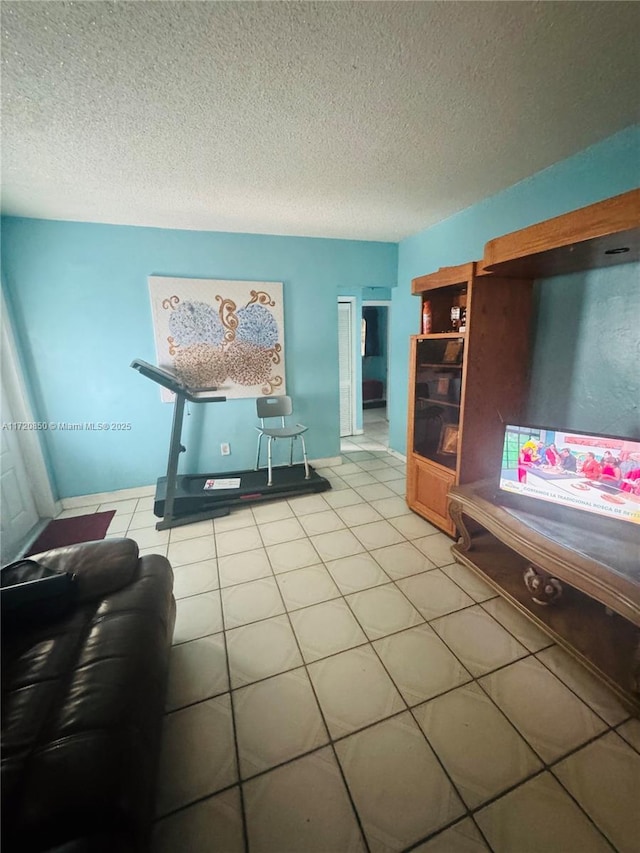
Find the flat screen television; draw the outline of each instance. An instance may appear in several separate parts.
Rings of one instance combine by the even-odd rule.
[[[536,501],[556,504],[619,520],[640,524],[640,441],[615,436],[581,433],[523,425],[506,425],[499,488],[503,495],[524,495],[529,509],[533,509]]]

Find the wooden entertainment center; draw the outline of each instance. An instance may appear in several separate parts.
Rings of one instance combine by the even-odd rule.
[[[638,261],[640,257],[640,193],[637,189],[487,242],[483,260],[444,269],[412,280],[412,292],[419,295],[431,325],[411,339],[407,461],[407,502],[411,508],[452,536],[459,531],[461,539],[452,549],[455,559],[476,571],[499,592],[608,683],[629,708],[640,715],[640,525],[591,517],[584,528],[573,524],[571,510],[547,517],[505,508],[493,500],[501,458],[504,423],[519,423],[527,400],[532,290],[535,279]],[[467,311],[464,332],[457,325],[462,307]]]
[[[462,538],[451,548],[455,559],[478,573],[503,596],[607,683],[629,708],[640,716],[640,537],[636,525],[586,514],[576,525],[576,511],[553,505],[553,512],[541,515],[507,507],[494,500],[496,488],[492,481],[453,488],[450,493],[450,513]],[[467,519],[477,522],[474,533]]]

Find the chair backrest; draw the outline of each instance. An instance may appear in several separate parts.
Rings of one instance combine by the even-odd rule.
[[[280,395],[272,397],[260,397],[256,399],[257,410],[257,414],[260,419],[275,417],[284,417],[292,414],[293,409],[290,396]]]

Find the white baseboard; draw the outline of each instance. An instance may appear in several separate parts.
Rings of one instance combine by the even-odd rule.
[[[111,503],[130,499],[141,498],[155,495],[156,485],[151,486],[137,487],[109,492],[97,493],[81,496],[70,497],[62,499],[61,503],[63,509],[74,509],[93,504]]]
[[[387,452],[392,456],[406,463],[407,458],[406,455],[404,455],[390,448],[387,448]]]

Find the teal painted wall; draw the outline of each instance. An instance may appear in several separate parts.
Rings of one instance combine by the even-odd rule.
[[[408,359],[409,337],[419,331],[419,299],[410,293],[411,278],[448,266],[479,259],[488,240],[640,186],[640,124],[621,132],[398,244],[398,287],[393,291],[391,319],[391,363],[388,402],[391,448],[406,453],[406,419],[408,392]],[[638,397],[622,396],[616,390],[620,385],[637,390],[639,343],[638,308],[632,309],[633,323],[621,313],[623,303],[638,306],[638,265],[628,265],[610,274],[622,291],[618,302],[607,289],[607,274],[591,272],[559,282],[553,278],[537,284],[538,324],[533,355],[529,417],[541,423],[567,420],[563,427],[599,431],[605,422],[629,434],[637,423]],[[593,339],[596,329],[619,329],[627,346],[613,342],[605,359],[595,357]],[[570,363],[571,389],[555,395],[549,380]],[[612,386],[611,372],[615,366],[616,379]]]
[[[134,356],[156,361],[146,277],[150,274],[284,282],[288,392],[294,397],[298,418],[310,426],[309,451],[314,459],[338,454],[337,295],[356,295],[358,312],[363,300],[392,298],[389,345],[391,365],[388,388],[391,448],[405,453],[409,336],[419,329],[419,300],[410,294],[410,278],[450,265],[481,257],[486,240],[640,185],[640,125],[628,129],[400,243],[396,244],[141,228],[9,218],[2,220],[3,281],[16,329],[36,417],[44,421],[97,421],[132,423],[131,432],[48,432],[43,440],[54,492],[61,497],[150,484],[165,469],[172,407],[160,402],[158,388],[128,367]],[[530,417],[540,421],[567,419],[566,427],[635,434],[638,406],[637,384],[638,326],[638,270],[627,265],[617,270],[541,282],[537,286],[538,325],[532,365]],[[188,449],[181,470],[232,470],[253,465],[255,404],[247,399],[214,406],[192,406],[184,432]],[[594,333],[602,327],[614,331],[610,347],[593,348]],[[223,459],[218,452],[220,441],[230,441],[233,455]],[[568,392],[555,394],[553,380],[561,382]]]
[[[310,458],[331,457],[339,454],[337,336],[337,293],[343,288],[387,290],[396,283],[397,244],[173,230],[11,218],[2,220],[3,273],[37,420],[49,422],[84,422],[131,423],[131,431],[48,431],[43,439],[57,497],[66,497],[151,484],[165,471],[173,406],[160,401],[159,388],[128,367],[135,357],[156,363],[147,278],[151,274],[190,277],[284,282],[287,391],[293,398],[297,419],[309,426],[308,447]],[[183,435],[187,450],[181,465],[182,472],[238,470],[255,464],[255,400],[233,400],[223,404],[191,405]],[[224,440],[231,443],[232,456],[222,458],[219,447]]]
[[[640,264],[627,264],[609,269],[548,279],[539,289],[544,298],[538,300],[535,344],[532,356],[532,380],[529,404],[530,423],[640,438]]]

